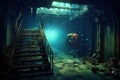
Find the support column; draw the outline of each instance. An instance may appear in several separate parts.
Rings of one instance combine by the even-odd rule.
[[[5,11],[3,10],[1,10],[0,17],[0,54],[5,52],[5,49],[6,45],[5,47],[6,43],[6,28],[5,23],[6,25],[5,21],[6,23],[5,15]]]

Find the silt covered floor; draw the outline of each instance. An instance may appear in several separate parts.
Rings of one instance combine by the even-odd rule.
[[[85,60],[74,56],[72,55],[70,54],[72,53],[67,53],[63,51],[57,49],[53,52],[55,52],[54,55],[54,75],[44,76],[34,77],[30,78],[29,80],[119,80],[118,78],[120,77],[112,76],[115,74],[109,74],[109,71],[106,70],[108,69],[103,66],[105,64],[100,64],[96,65],[97,68],[98,66],[99,70],[100,71],[94,72],[90,69],[93,69],[91,68],[96,66],[92,65],[89,60]],[[24,78],[24,79],[21,80],[28,80],[28,79]],[[104,71],[105,70],[107,71]]]

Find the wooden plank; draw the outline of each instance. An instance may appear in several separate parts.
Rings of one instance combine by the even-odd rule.
[[[16,51],[16,53],[28,52],[29,53],[40,52],[45,50],[29,50],[31,49],[27,50]]]
[[[13,69],[20,69],[33,68],[45,66],[50,66],[50,64],[36,64],[32,65],[23,65],[13,66]]]
[[[42,61],[47,60],[47,59],[40,57],[42,58],[30,58],[26,59],[28,58],[24,59],[21,59],[13,60],[13,62],[27,62],[38,61]]]
[[[48,54],[44,53],[29,53],[27,54],[20,54],[13,56],[16,57],[24,57],[37,56],[44,56]]]

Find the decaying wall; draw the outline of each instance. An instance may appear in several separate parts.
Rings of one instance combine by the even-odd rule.
[[[6,46],[10,46],[11,44],[11,39],[12,33],[11,35],[12,29],[11,16],[7,16],[6,24],[7,28],[6,35]]]
[[[116,25],[116,22],[111,15],[110,11],[108,15],[107,11],[106,13],[102,14],[98,16],[98,22],[99,22],[96,27],[98,28],[97,31],[97,35],[96,39],[97,37],[97,42],[96,44],[98,47],[96,51],[98,51],[99,55],[101,60],[105,61],[109,61],[113,58],[115,57],[119,58],[118,55],[119,57],[119,53],[118,49],[119,45],[118,34],[119,32],[118,27],[120,27]]]
[[[114,30],[115,29],[111,28],[109,25],[105,27],[105,35],[104,39],[105,43],[104,41],[105,52],[104,50],[105,57],[105,61],[107,61],[114,57],[115,52],[114,54],[115,50],[114,52],[115,49],[114,48],[114,43],[115,43],[114,39],[115,37]]]

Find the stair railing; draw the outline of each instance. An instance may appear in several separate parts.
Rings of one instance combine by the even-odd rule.
[[[13,67],[12,57],[13,58],[15,51],[15,43],[16,39],[21,31],[22,27],[22,22],[23,22],[21,18],[22,14],[20,13],[16,18],[15,22],[14,20],[15,24],[14,29],[12,29],[12,32],[14,33],[11,33],[13,37],[11,37],[12,43],[11,41],[11,45],[7,46],[5,53],[7,53],[3,55],[7,57],[5,58],[8,58],[8,60],[6,64],[8,64],[10,69],[11,68]]]
[[[16,38],[18,38],[20,33],[22,29],[22,25],[23,21],[21,20],[16,31]]]
[[[13,44],[11,52],[9,55],[10,61],[10,65],[14,65],[12,63],[12,59],[15,53],[16,43],[16,38],[17,40],[22,29],[22,25],[23,21],[21,19],[19,24],[18,25],[18,20],[16,18],[15,25],[17,28],[15,30],[15,36],[13,40]]]
[[[53,63],[53,57],[54,59],[53,54],[54,54],[51,47],[50,46],[47,39],[44,31],[43,26],[44,25],[40,24],[40,33],[43,40],[43,45],[45,45],[45,49],[48,55],[48,59],[51,65],[51,69],[53,73],[53,66],[54,68]]]

